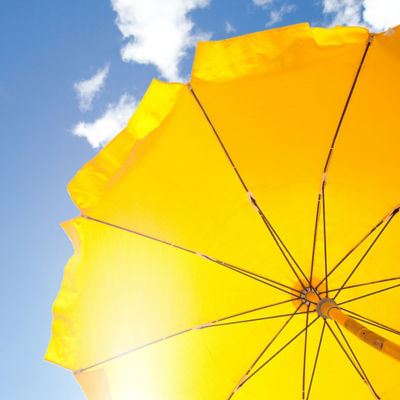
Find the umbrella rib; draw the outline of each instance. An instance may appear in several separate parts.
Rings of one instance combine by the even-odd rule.
[[[398,284],[382,289],[366,294],[338,303],[336,304],[341,305],[358,300],[369,296],[383,292],[397,287],[400,287],[400,284]]]
[[[329,277],[347,258],[374,232],[385,222],[394,214],[395,214],[399,211],[400,207],[397,207],[394,209],[377,223],[367,234],[363,236],[361,240],[354,245],[342,258],[329,272],[327,275]],[[324,282],[325,282],[326,278],[323,278],[314,289],[318,289],[320,285]]]
[[[318,224],[320,212],[321,196],[321,191],[318,196],[317,207],[314,230],[313,241],[312,251],[311,264],[311,268],[310,277],[309,281],[312,282],[313,273],[315,257],[316,243],[317,236]]]
[[[349,354],[347,352],[337,336],[334,332],[330,325],[329,324],[327,320],[326,323],[326,324],[334,337],[341,348],[345,354],[348,359],[351,363],[356,371],[364,382],[365,382],[365,379],[363,375],[357,367],[354,362],[351,358]]]
[[[308,279],[301,268],[276,231],[261,209],[253,195],[249,190],[231,157],[214,126],[212,122],[189,82],[187,86],[189,90],[199,107],[211,128],[225,154],[231,166],[235,172],[249,199],[251,204],[259,214],[282,254],[297,278],[305,290],[305,287],[294,267],[289,260],[284,251],[285,250],[290,258],[308,283]]]
[[[236,391],[239,389],[264,367],[271,361],[288,346],[296,339],[308,328],[314,324],[320,317],[318,315],[317,317],[298,333],[284,345],[266,361],[259,367],[253,372],[242,380],[238,386],[236,390]],[[227,399],[229,400],[232,396]]]
[[[251,319],[245,320],[227,322],[215,324],[212,325],[212,327],[216,327],[220,326],[231,325],[237,324],[244,323],[259,321],[273,319],[284,317],[290,317],[296,315],[306,314],[309,312],[305,311],[303,312],[299,312],[295,314],[291,313],[276,315]],[[316,311],[311,311],[314,312]]]
[[[342,310],[347,312],[348,313],[352,314],[352,318],[381,329],[394,334],[399,335],[400,335],[400,331],[383,324],[376,321],[363,316],[350,310],[341,307]]]
[[[381,225],[384,221],[385,220],[381,220],[378,224],[369,231],[356,245],[352,247],[336,265],[328,272],[327,277],[328,277],[346,260],[363,242]],[[315,288],[318,289],[318,287],[326,280],[325,276],[318,284]]]
[[[74,375],[80,374],[88,370],[99,366],[112,361],[123,357],[129,354],[147,347],[152,345],[177,336],[196,329],[200,329],[199,327],[195,327],[180,331],[170,335],[152,341],[126,351],[115,355],[101,361],[92,364],[88,366],[74,371]]]
[[[344,333],[337,322],[335,320],[335,323],[344,340],[348,347],[356,362],[365,378],[364,382],[365,382],[376,398],[380,400],[379,396],[376,392],[369,379],[359,361],[348,341]]]
[[[292,296],[297,296],[294,293],[284,289],[278,286],[276,286],[268,282],[273,282],[280,285],[284,287],[288,287],[289,289],[293,291],[294,290],[286,285],[273,281],[270,279],[265,277],[240,268],[221,261],[216,259],[210,258],[206,256],[200,254],[198,254],[204,258],[209,260],[219,265],[220,265],[237,272],[243,275],[258,281],[265,284],[266,285],[276,289]],[[294,291],[299,292],[297,289]]]
[[[324,322],[321,333],[318,346],[316,355],[315,359],[312,373],[309,386],[308,389],[307,396],[306,400],[308,400],[310,395],[312,385],[316,369],[317,363],[319,357],[322,341],[325,329],[326,321],[325,319]]]
[[[296,339],[307,329],[317,321],[320,317],[318,315],[315,319],[299,332],[283,346],[272,356],[250,375],[249,375],[247,380],[254,376],[257,372],[258,372],[282,351]]]
[[[245,183],[235,165],[226,148],[221,139],[214,126],[204,108],[196,94],[193,89],[189,82],[187,85],[188,88],[202,112],[207,121],[214,133],[224,152],[236,174],[246,192],[250,193]]]
[[[332,155],[336,140],[338,135],[348,107],[353,93],[359,76],[367,54],[374,36],[373,34],[370,34],[368,41],[361,60],[356,74],[354,79],[349,93],[343,110],[337,127],[335,133],[328,155],[324,168],[324,174],[326,175],[328,168]]]
[[[239,313],[238,313],[214,320],[211,323],[215,324],[216,323],[223,321],[246,314],[253,312],[262,310],[268,308],[283,304],[285,304],[289,302],[293,302],[295,300],[300,298],[296,298],[294,299],[290,299],[278,302],[264,306],[259,307],[252,309]]]
[[[326,224],[326,215],[325,194],[325,182],[324,182],[322,187],[322,191],[323,211],[323,222],[324,242],[324,256],[325,276],[325,282],[326,290],[328,290],[328,272],[327,251],[327,245]]]
[[[152,240],[157,242],[162,243],[175,248],[201,257],[236,272],[274,288],[292,296],[296,296],[293,291],[300,293],[299,289],[294,289],[289,286],[263,276],[241,268],[211,257],[204,254],[164,240],[142,233],[111,223],[104,221],[82,214],[81,213],[81,217],[91,221],[99,223],[113,228],[122,230],[129,233]],[[276,284],[286,288],[290,290],[287,290],[282,288],[274,285]]]
[[[303,367],[302,386],[302,399],[305,400],[305,391],[306,371],[306,366],[307,350],[308,330],[309,313],[310,305],[307,306],[306,319],[305,341],[304,346],[303,363]]]
[[[125,356],[129,354],[147,347],[177,336],[191,331],[203,329],[208,328],[214,326],[213,324],[217,323],[221,321],[236,317],[263,309],[272,307],[293,301],[293,299],[283,301],[252,309],[224,317],[216,319],[212,321],[195,326],[158,339],[152,341],[113,356],[103,360],[81,369],[74,371],[74,374],[79,374],[96,367],[102,365],[106,363]]]
[[[385,279],[368,282],[357,284],[355,284],[343,287],[343,289],[342,290],[369,285],[386,282],[400,279],[400,277],[394,277],[392,278],[387,278]],[[324,290],[326,291],[321,291],[320,294],[325,294],[329,292],[334,292],[339,290],[339,288],[334,288],[336,289]]]
[[[324,197],[324,189],[326,184],[328,167],[330,162],[337,138],[351,99],[353,93],[365,59],[370,46],[374,36],[371,33],[359,65],[354,79],[348,95],[343,109],[333,138],[323,170],[323,174],[320,193],[319,194],[317,204],[317,214],[315,223],[315,227],[313,241],[313,245],[311,267],[311,274],[310,281],[311,281],[313,272],[317,229],[319,217],[319,213],[321,198],[321,193]],[[327,273],[324,280],[327,280]],[[324,235],[325,233],[325,227],[324,229]],[[317,288],[321,284],[321,281]]]
[[[231,393],[228,398],[228,400],[230,400],[235,393],[240,389],[247,379],[249,374],[257,363],[265,353],[267,350],[277,338],[295,315],[296,315],[303,304],[300,304],[291,316],[285,322],[272,338],[267,344],[262,351],[248,369],[234,389]]]
[[[336,299],[337,297],[350,279],[351,277],[368,254],[377,241],[381,236],[389,224],[392,220],[394,216],[398,213],[399,209],[400,208],[396,208],[391,214],[384,226],[373,241],[364,254],[343,283],[339,290],[332,299]]]
[[[283,256],[291,269],[304,289],[306,289],[304,284],[293,266],[286,255],[282,248],[283,247],[286,251],[301,273],[307,282],[311,285],[307,277],[301,268],[291,254],[273,227],[265,216],[254,198],[252,198],[252,202],[257,209],[261,217],[275,242]],[[281,248],[280,243],[282,246]]]

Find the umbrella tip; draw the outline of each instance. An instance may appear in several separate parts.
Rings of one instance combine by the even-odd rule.
[[[381,399],[377,393],[375,391],[370,383],[367,379],[364,379],[364,382],[368,387],[374,396],[377,400],[381,400]]]
[[[260,209],[252,192],[248,191],[247,190],[247,195],[249,200],[253,207],[257,212],[260,212]]]
[[[236,387],[233,392],[233,394],[237,392],[243,385],[247,380],[249,375],[245,374],[238,383]]]
[[[389,36],[393,35],[396,31],[396,29],[391,27],[392,28],[387,29],[383,34],[385,36]]]

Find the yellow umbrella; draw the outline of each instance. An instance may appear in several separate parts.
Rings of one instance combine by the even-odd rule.
[[[62,224],[76,249],[66,268],[61,290],[54,304],[53,335],[45,358],[73,371],[89,400],[161,399],[165,400],[232,399],[362,399],[367,398],[398,399],[400,395],[399,332],[400,251],[399,241],[400,167],[399,102],[400,84],[400,28],[374,35],[360,27],[311,28],[306,23],[220,41],[198,43],[190,84],[153,82],[126,128],[93,159],[82,168],[69,185],[70,194],[82,215]]]

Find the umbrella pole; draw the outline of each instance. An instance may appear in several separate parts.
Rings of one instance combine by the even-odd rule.
[[[361,340],[373,347],[379,351],[390,356],[400,362],[400,346],[397,344],[377,334],[364,326],[343,312],[333,300],[328,298],[324,298],[318,303],[317,308],[318,314],[325,319],[332,319]]]

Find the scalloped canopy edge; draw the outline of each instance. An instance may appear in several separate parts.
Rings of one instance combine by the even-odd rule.
[[[253,33],[224,40],[199,42],[196,49],[191,81],[220,82],[273,71],[296,63],[295,57],[291,56],[288,50],[294,47],[301,48],[302,44],[313,42],[316,47],[327,46],[338,46],[368,40],[369,32],[366,28],[356,27],[310,28],[308,23],[295,25]],[[159,127],[168,116],[173,108],[180,92],[186,85],[179,83],[169,83],[153,80],[139,105],[125,128],[90,161],[78,172],[67,187],[72,199],[83,214],[96,204],[117,172],[124,164],[136,141],[140,140]]]

